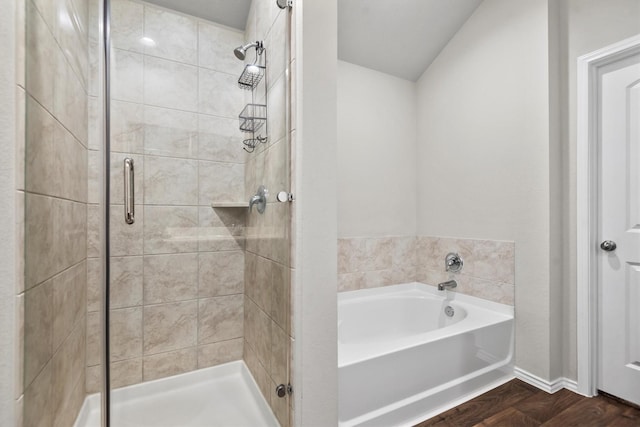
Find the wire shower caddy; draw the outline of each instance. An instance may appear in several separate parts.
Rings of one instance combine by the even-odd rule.
[[[267,113],[267,88],[266,79],[263,85],[264,91],[264,104],[256,103],[256,93],[261,81],[265,78],[266,72],[266,49],[261,41],[257,41],[258,46],[255,50],[255,58],[253,63],[246,64],[243,71],[238,79],[238,86],[242,89],[247,90],[251,92],[251,102],[247,104],[239,114],[239,129],[247,135],[243,141],[243,149],[250,153],[254,152],[258,143],[266,143],[268,138]],[[264,130],[264,135],[260,132]]]

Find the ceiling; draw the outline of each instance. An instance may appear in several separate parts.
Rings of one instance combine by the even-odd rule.
[[[342,60],[413,81],[417,80],[449,41],[476,9],[482,0],[338,0],[338,57]],[[161,6],[241,30],[244,29],[252,0],[147,0]]]
[[[338,0],[338,57],[342,60],[409,80],[416,81],[475,10],[482,0]]]
[[[251,3],[251,0],[146,0],[151,3],[183,13],[198,17],[240,30],[244,30]]]

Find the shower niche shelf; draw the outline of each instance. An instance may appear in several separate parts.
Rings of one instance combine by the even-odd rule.
[[[237,202],[212,202],[211,205],[212,208],[248,208],[248,205],[246,201],[239,201]]]

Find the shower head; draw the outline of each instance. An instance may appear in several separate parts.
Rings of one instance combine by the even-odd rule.
[[[250,43],[249,43],[243,46],[237,47],[234,51],[235,56],[240,60],[244,60],[246,56],[246,51],[251,48],[257,48],[258,50],[262,49],[262,42],[258,41]]]

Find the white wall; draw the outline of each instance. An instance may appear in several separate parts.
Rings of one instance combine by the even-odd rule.
[[[292,67],[297,88],[294,92],[294,113],[292,119],[295,130],[294,142],[293,183],[296,200],[293,205],[295,219],[292,261],[296,269],[292,283],[294,327],[295,333],[293,369],[295,408],[295,426],[315,427],[334,426],[338,423],[337,380],[337,215],[336,147],[337,12],[337,0],[307,0],[294,3],[295,19],[295,62]]]
[[[0,293],[0,426],[14,426],[14,395],[14,348],[15,332],[14,325],[16,296],[15,275],[16,271],[14,238],[15,234],[15,164],[16,158],[14,154],[15,137],[16,101],[15,33],[16,29],[15,22],[16,10],[14,1],[0,0],[0,10],[4,10],[0,17],[0,54],[3,60],[0,66],[0,149],[3,154],[0,158],[0,211],[2,218],[0,225]]]
[[[548,28],[547,0],[485,0],[418,81],[418,209],[417,230],[420,235],[513,240],[516,250],[516,365],[545,379],[550,379],[551,369],[550,324],[550,288],[561,284],[551,282],[549,246],[550,216],[550,154]]]
[[[338,96],[337,100],[338,118],[338,237],[406,235],[416,235],[416,194],[417,190],[416,169],[416,100],[415,83],[343,61],[338,61]]]
[[[577,77],[576,66],[578,57],[634,35],[640,34],[640,0],[562,0],[563,83],[563,113],[564,117],[563,136],[563,189],[565,194],[563,206],[564,238],[565,244],[563,278],[565,283],[563,311],[564,339],[564,376],[575,379],[577,359],[576,348],[576,228],[576,147]]]

